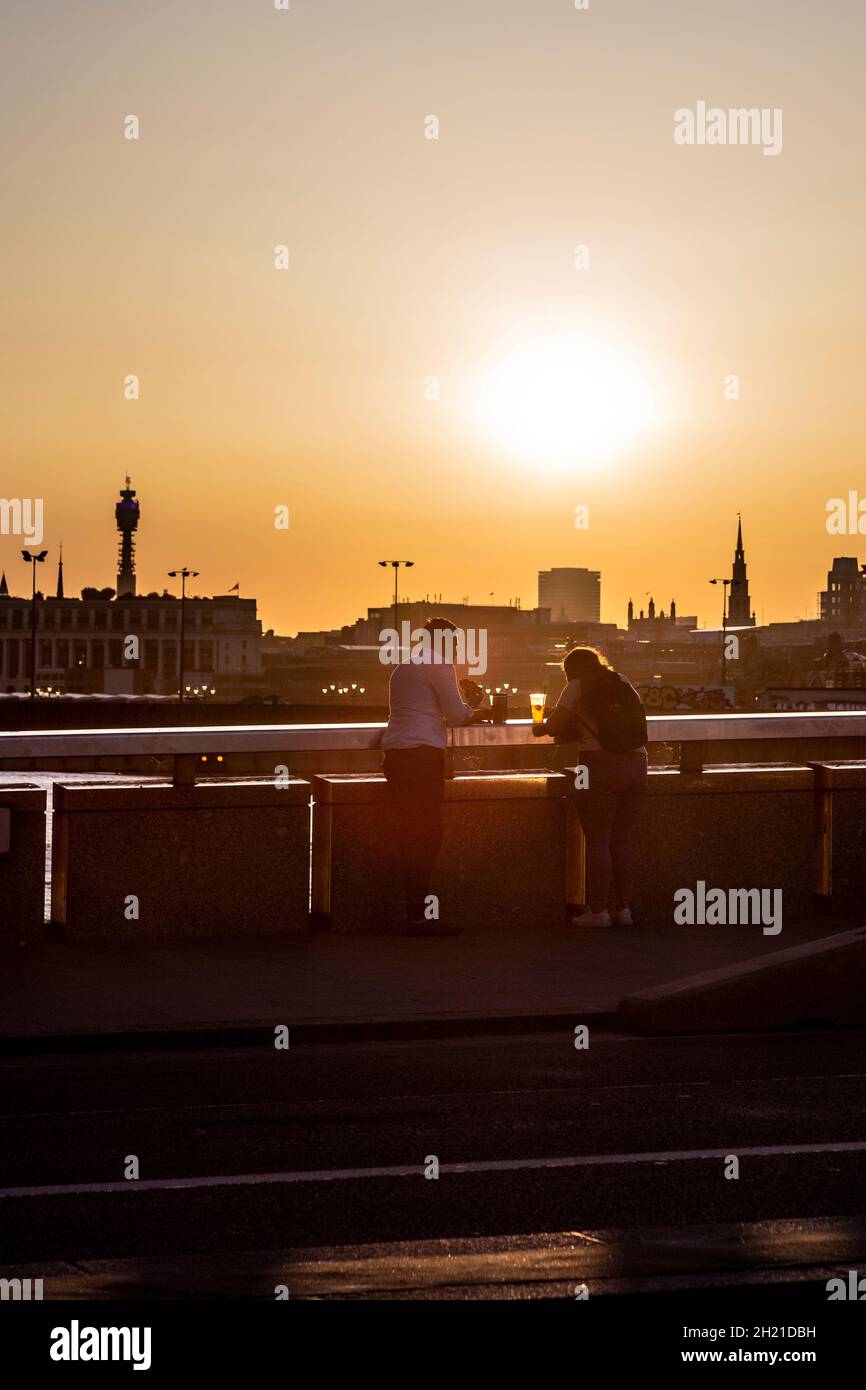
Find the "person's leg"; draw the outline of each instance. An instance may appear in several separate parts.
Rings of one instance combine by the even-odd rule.
[[[384,756],[383,769],[389,788],[392,810],[392,832],[403,883],[407,921],[423,920],[433,867],[442,842],[442,803],[444,792],[444,757],[439,750],[428,748],[389,751]]]
[[[406,884],[407,917],[412,921],[424,920],[426,904],[434,865],[441,849],[443,834],[442,809],[444,794],[444,757],[437,749],[419,749],[413,770],[413,799],[410,811],[412,826],[412,847],[407,867]]]
[[[408,906],[409,884],[413,876],[412,865],[415,851],[412,818],[412,797],[411,758],[407,763],[406,753],[412,750],[393,750],[385,753],[383,760],[383,771],[387,784],[391,809],[390,826],[394,863],[401,880],[405,902]]]
[[[611,835],[617,808],[617,797],[610,787],[605,754],[586,752],[583,760],[588,769],[588,787],[576,793],[576,809],[583,830],[585,843],[586,896],[589,909],[596,914],[607,910],[612,872]]]
[[[617,800],[617,806],[611,832],[612,879],[611,890],[613,910],[620,912],[630,908],[633,891],[633,832],[635,823],[646,788],[647,776],[647,761],[645,749],[638,752],[621,755],[624,760],[623,773],[623,789]]]

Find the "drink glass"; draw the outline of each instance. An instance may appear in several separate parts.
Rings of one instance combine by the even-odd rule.
[[[531,693],[530,698],[531,711],[532,719],[534,724],[540,724],[544,720],[545,703],[546,697],[544,693]]]

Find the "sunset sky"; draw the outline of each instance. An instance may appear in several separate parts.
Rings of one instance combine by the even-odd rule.
[[[2,435],[1,497],[43,497],[50,561],[63,540],[67,593],[115,578],[114,501],[128,471],[140,497],[139,591],[164,587],[166,570],[187,564],[200,571],[199,593],[222,592],[236,581],[280,633],[347,623],[391,592],[379,558],[414,559],[408,594],[535,605],[537,569],[582,564],[602,571],[602,619],[624,623],[628,597],[718,621],[718,592],[706,580],[729,571],[740,510],[757,620],[811,616],[834,554],[866,555],[866,537],[827,535],[826,501],[866,487],[864,58],[864,0],[592,0],[587,12],[564,0],[296,0],[285,13],[268,0],[6,0],[4,26]],[[676,146],[673,112],[696,106],[782,108],[784,148]],[[15,536],[0,537],[0,562],[19,593],[29,582]],[[124,400],[124,378],[139,375],[141,399]],[[274,247],[289,246],[289,270],[274,269]],[[724,399],[727,375],[740,377],[740,400]],[[124,119],[139,117],[140,140],[124,139]],[[290,529],[274,529],[276,506],[289,506]],[[574,529],[577,505],[589,506],[589,529]],[[575,268],[576,246],[588,247],[589,268]],[[439,139],[424,138],[428,117],[439,118]]]

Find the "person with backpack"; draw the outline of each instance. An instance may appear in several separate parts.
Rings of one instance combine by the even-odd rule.
[[[626,677],[614,671],[604,657],[591,647],[575,647],[565,657],[562,664],[567,683],[556,705],[544,722],[532,728],[536,736],[550,735],[557,742],[558,766],[571,760],[575,776],[577,813],[584,833],[587,893],[586,909],[572,918],[573,925],[632,925],[631,907],[633,870],[632,834],[640,803],[646,790],[648,770],[646,717],[639,695]],[[578,762],[587,772],[577,772]]]

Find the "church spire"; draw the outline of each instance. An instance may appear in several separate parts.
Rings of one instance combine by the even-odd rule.
[[[8,596],[9,594],[5,573],[4,570],[0,576],[0,596]]]
[[[64,598],[63,573],[62,543],[61,542],[59,553],[58,574],[56,596],[59,600]]]
[[[735,627],[754,626],[756,621],[751,610],[751,602],[749,593],[745,555],[742,540],[742,529],[741,518],[738,513],[738,523],[737,542],[733,564],[728,609],[728,624]]]

